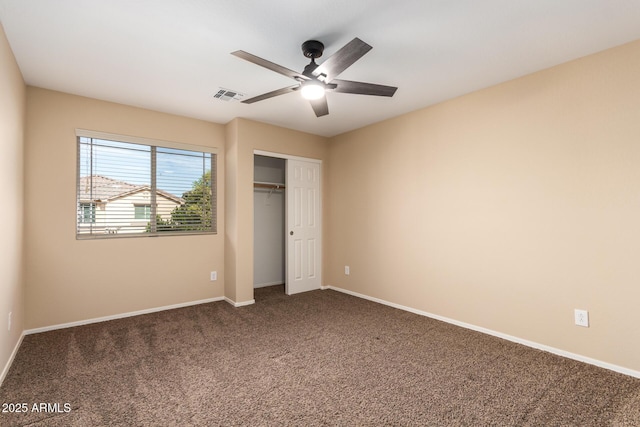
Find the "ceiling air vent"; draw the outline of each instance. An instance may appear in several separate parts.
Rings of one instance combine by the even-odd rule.
[[[220,89],[214,96],[214,98],[224,101],[235,101],[240,100],[245,95],[236,91],[230,90],[224,88],[220,88]]]

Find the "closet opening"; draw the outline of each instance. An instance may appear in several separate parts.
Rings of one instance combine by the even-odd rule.
[[[289,295],[321,289],[322,255],[322,235],[321,160],[256,151],[254,153],[254,284],[254,299],[269,295]]]
[[[255,296],[261,299],[267,298],[271,295],[284,295],[286,278],[286,222],[286,197],[285,193],[286,171],[286,159],[255,154],[254,159],[254,289]]]

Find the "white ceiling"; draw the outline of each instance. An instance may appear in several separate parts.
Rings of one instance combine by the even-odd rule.
[[[0,0],[0,18],[26,83],[30,85],[221,123],[242,117],[325,136],[335,135],[640,38],[640,0],[327,0],[321,1],[279,0]],[[219,101],[212,97],[221,87],[245,93],[244,99],[296,83],[292,80],[229,54],[240,49],[300,72],[308,62],[299,46],[308,38],[324,42],[325,52],[319,63],[356,36],[373,46],[372,50],[339,76],[343,79],[362,81],[400,87],[393,98],[328,93],[329,115],[317,119],[308,103],[296,92],[252,104]]]

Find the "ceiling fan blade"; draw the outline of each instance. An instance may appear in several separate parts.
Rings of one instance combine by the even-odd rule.
[[[329,114],[327,101],[326,96],[324,96],[320,98],[315,100],[310,100],[311,105],[317,117],[320,117]]]
[[[348,43],[317,67],[312,74],[317,77],[323,74],[326,75],[325,82],[330,82],[342,72],[367,53],[372,47],[358,38],[354,38],[351,42]]]
[[[278,73],[297,80],[309,80],[309,78],[297,72],[264,59],[244,51],[240,50],[230,53],[233,55],[240,58]]]
[[[394,87],[376,84],[352,81],[335,79],[330,83],[337,84],[336,88],[332,90],[333,92],[357,94],[368,95],[392,97],[395,93],[398,87]]]
[[[294,85],[287,87],[283,88],[259,95],[249,99],[240,102],[243,103],[249,104],[270,98],[288,93],[299,89],[301,85]]]

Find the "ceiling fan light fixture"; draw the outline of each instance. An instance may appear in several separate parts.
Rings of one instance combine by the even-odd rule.
[[[301,93],[302,97],[308,100],[314,100],[322,98],[325,93],[325,89],[321,82],[310,80],[312,81],[303,82],[301,86]]]

